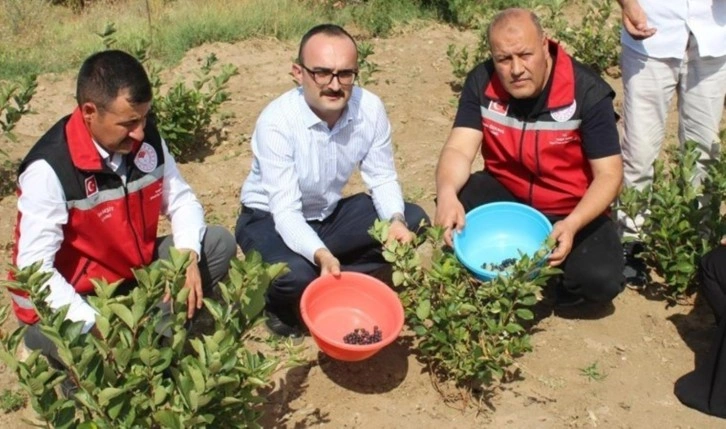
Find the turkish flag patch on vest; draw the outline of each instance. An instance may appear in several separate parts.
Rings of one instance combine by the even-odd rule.
[[[494,100],[491,100],[488,107],[489,110],[499,114],[504,115],[506,116],[508,111],[508,104],[502,103],[498,101]]]
[[[89,197],[97,193],[98,191],[98,186],[96,181],[95,176],[90,176],[85,179],[85,184],[86,196]]]

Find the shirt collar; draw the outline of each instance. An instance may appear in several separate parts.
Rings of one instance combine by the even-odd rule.
[[[122,163],[123,159],[123,155],[118,153],[114,153],[112,154],[107,151],[99,144],[93,139],[92,141],[98,152],[101,157],[105,163],[111,170],[116,171]]]

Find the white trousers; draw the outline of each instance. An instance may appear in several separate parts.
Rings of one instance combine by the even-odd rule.
[[[697,141],[702,160],[712,159],[719,152],[719,126],[723,112],[726,89],[726,57],[699,57],[697,39],[691,35],[684,58],[650,58],[624,46],[621,55],[624,97],[623,107],[624,131],[622,142],[625,186],[641,189],[653,181],[653,163],[657,158],[663,144],[668,108],[674,93],[678,94],[678,140],[681,145],[688,140]],[[702,164],[698,173],[703,175]]]
[[[622,141],[625,186],[641,189],[653,182],[654,162],[660,153],[665,136],[665,130],[668,108],[674,94],[677,94],[679,144],[692,140],[697,142],[701,153],[696,180],[700,181],[706,171],[703,162],[713,159],[720,152],[719,126],[722,118],[726,93],[726,57],[699,57],[696,39],[691,34],[684,58],[650,58],[623,45],[621,56],[621,65],[624,94],[623,116],[624,120],[624,133]],[[633,226],[623,225],[627,235]]]

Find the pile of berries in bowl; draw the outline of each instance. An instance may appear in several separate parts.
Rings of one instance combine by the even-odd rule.
[[[353,272],[342,272],[339,278],[331,275],[322,276],[310,283],[303,293],[300,304],[301,316],[316,344],[327,356],[344,361],[360,361],[368,358],[396,340],[402,329],[404,320],[403,308],[398,296],[388,285],[369,275]]]

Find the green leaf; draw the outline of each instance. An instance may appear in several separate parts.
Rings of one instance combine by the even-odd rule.
[[[154,413],[154,420],[159,423],[164,427],[174,429],[182,429],[182,425],[180,420],[176,413],[170,410],[161,410]]]
[[[107,318],[99,314],[96,314],[95,325],[98,330],[103,338],[108,338],[110,331],[110,324]]]
[[[521,319],[526,320],[530,320],[534,319],[534,314],[531,310],[524,308],[520,308],[515,311],[515,314]]]
[[[222,322],[222,318],[223,312],[222,307],[215,299],[204,298],[203,301],[206,308],[209,312],[213,319],[218,322]]]
[[[687,261],[681,261],[675,266],[675,270],[684,273],[688,274],[694,272],[695,270],[694,266],[692,264]]]
[[[518,333],[524,331],[523,327],[521,325],[514,323],[510,323],[505,326],[505,330],[508,332],[512,334]]]
[[[122,370],[126,368],[131,358],[133,353],[132,349],[121,346],[113,349],[113,353],[116,361],[120,369]]]
[[[104,407],[107,406],[110,400],[125,392],[125,390],[120,388],[112,387],[107,387],[109,388],[102,389],[98,395],[99,404]]]
[[[223,406],[227,406],[235,404],[241,404],[243,401],[235,397],[228,396],[223,398],[219,403]]]
[[[117,419],[122,412],[126,407],[127,403],[126,397],[122,395],[110,399],[108,405],[106,409],[106,413],[113,419]],[[140,396],[136,398],[142,398]]]
[[[242,306],[242,312],[249,321],[257,317],[262,311],[265,305],[265,295],[267,288],[265,287],[259,287],[254,290],[250,288],[245,289],[245,293],[249,300],[247,304]]]
[[[469,303],[462,303],[460,307],[460,312],[465,315],[468,314],[477,312],[477,307]]]
[[[395,286],[399,286],[403,284],[405,279],[405,274],[399,271],[394,271],[392,275],[392,279],[393,283]]]
[[[425,320],[429,317],[431,310],[431,302],[428,300],[422,300],[417,307],[416,312],[416,316],[421,320]]]
[[[195,390],[200,393],[203,393],[205,389],[205,383],[204,378],[201,371],[197,368],[193,367],[189,367],[188,372],[194,384]]]
[[[155,406],[158,406],[162,404],[167,398],[168,394],[167,390],[163,387],[157,385],[154,389],[154,395],[153,402]]]
[[[32,394],[36,396],[40,396],[41,395],[43,391],[45,386],[42,382],[35,378],[30,378],[25,381],[25,386],[29,389]]]
[[[132,313],[127,307],[122,304],[117,303],[109,304],[109,307],[115,315],[119,317],[130,329],[134,329],[135,325],[134,318]]]

